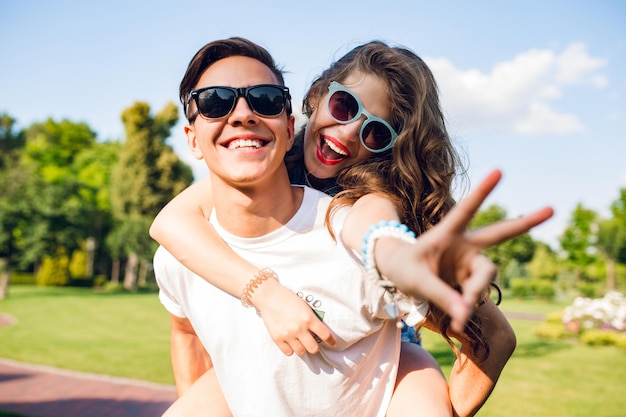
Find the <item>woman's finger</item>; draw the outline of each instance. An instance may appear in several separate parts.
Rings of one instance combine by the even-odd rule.
[[[480,228],[473,231],[468,234],[468,241],[481,249],[484,249],[499,244],[507,240],[527,232],[534,227],[546,221],[554,214],[554,210],[550,207],[545,207],[530,214],[514,219],[506,220],[494,223]]]

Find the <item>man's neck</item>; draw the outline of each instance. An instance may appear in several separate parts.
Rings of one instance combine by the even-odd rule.
[[[300,207],[303,197],[303,189],[299,187],[291,187],[287,176],[272,183],[268,183],[247,187],[236,187],[222,182],[218,179],[214,180],[212,185],[215,198],[215,213],[220,224],[225,230],[234,235],[247,238],[262,236],[284,226],[295,214]]]

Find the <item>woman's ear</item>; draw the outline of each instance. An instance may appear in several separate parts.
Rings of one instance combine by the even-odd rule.
[[[194,127],[191,125],[185,125],[184,130],[187,140],[188,147],[191,153],[195,158],[199,160],[204,159],[200,148],[198,142]]]

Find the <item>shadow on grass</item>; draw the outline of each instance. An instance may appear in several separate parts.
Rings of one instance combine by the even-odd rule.
[[[517,347],[513,355],[518,358],[535,358],[570,349],[572,348],[569,344],[561,342],[555,342],[546,340],[544,341],[536,341],[524,343],[518,343]]]
[[[158,287],[155,285],[146,285],[133,290],[127,290],[119,286],[112,286],[107,288],[68,287],[56,287],[34,286],[21,286],[14,291],[9,290],[8,299],[20,299],[53,298],[74,297],[78,296],[85,297],[114,296],[156,294],[158,294]]]
[[[434,358],[441,367],[452,366],[456,358],[453,351],[449,348],[445,348],[443,349],[429,349],[428,351]]]
[[[522,343],[518,343],[513,355],[515,358],[533,358],[542,357],[565,350],[572,349],[569,344],[562,342],[547,341],[537,341]],[[450,348],[441,348],[439,349],[428,349],[429,353],[434,357],[441,367],[452,366],[456,358],[453,352]]]

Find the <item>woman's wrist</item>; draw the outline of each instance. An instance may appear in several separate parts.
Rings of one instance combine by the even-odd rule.
[[[254,307],[259,315],[259,309],[257,304],[263,297],[263,290],[275,283],[279,283],[278,277],[275,271],[267,267],[261,269],[251,278],[242,291],[240,299],[243,306],[247,308]]]

